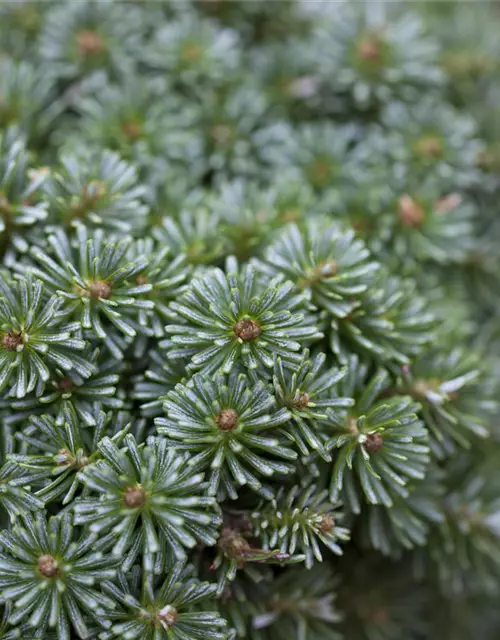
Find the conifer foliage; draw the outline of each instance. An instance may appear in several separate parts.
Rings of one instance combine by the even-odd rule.
[[[55,640],[467,640],[500,638],[500,430],[500,224],[500,111],[500,13],[488,3],[327,2],[83,0],[76,2],[4,0],[0,10],[0,639]]]

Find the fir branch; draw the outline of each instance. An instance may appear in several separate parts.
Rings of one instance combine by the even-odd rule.
[[[388,366],[396,364],[405,365],[422,352],[426,346],[430,345],[434,337],[436,329],[436,318],[424,297],[415,292],[415,282],[392,276],[384,269],[379,274],[376,281],[363,297],[360,305],[355,308],[345,317],[332,319],[329,337],[330,348],[344,365],[353,352],[363,356],[367,355]]]
[[[213,88],[230,83],[239,67],[241,54],[237,32],[230,28],[220,29],[216,24],[193,13],[185,12],[178,19],[169,22],[155,32],[151,45],[144,56],[144,61],[148,67],[156,72],[168,72],[174,79],[179,91],[192,92],[201,98],[200,92],[205,85]]]
[[[418,15],[409,11],[390,21],[372,20],[369,11],[365,11],[363,6],[345,6],[337,9],[333,19],[322,21],[315,33],[315,51],[317,59],[321,61],[318,71],[324,95],[345,99],[344,111],[354,107],[363,112],[397,98],[409,101],[415,100],[423,89],[432,89],[443,84],[444,74],[437,64],[438,44],[426,35],[423,23]]]
[[[303,295],[293,293],[293,283],[283,281],[279,277],[268,282],[260,280],[251,265],[239,269],[235,259],[228,259],[225,273],[218,269],[208,273],[204,278],[194,279],[180,302],[172,302],[171,308],[178,323],[167,325],[166,330],[170,335],[174,347],[168,355],[173,359],[191,357],[191,363],[205,372],[212,372],[219,368],[225,373],[230,372],[239,360],[248,370],[254,370],[260,365],[271,368],[277,355],[289,361],[300,362],[300,355],[296,353],[304,343],[309,343],[322,337],[313,318],[307,311]]]
[[[3,56],[0,62],[0,93],[2,97],[2,103],[0,107],[0,128],[6,130],[10,127],[16,127],[31,139],[39,137],[46,133],[56,116],[61,111],[54,89],[54,85],[50,78],[40,76],[35,68],[28,62],[24,60],[18,62]]]
[[[291,279],[299,290],[305,293],[315,306],[333,316],[341,318],[346,316],[359,305],[361,296],[372,284],[379,265],[370,259],[370,254],[362,242],[355,237],[354,231],[344,231],[335,224],[329,224],[327,220],[310,222],[303,232],[295,225],[290,225],[276,242],[269,247],[265,255],[265,269],[274,275],[282,274]]]
[[[277,565],[281,566],[298,563],[304,561],[304,556],[300,554],[292,556],[277,549],[259,548],[257,539],[253,538],[250,522],[244,518],[232,517],[226,512],[222,529],[217,542],[217,551],[213,563],[209,566],[209,570],[218,572],[217,593],[218,597],[224,597],[224,594],[231,590],[232,584],[242,573],[252,577],[261,575],[254,569],[261,565]]]
[[[105,617],[107,612],[115,606],[115,602],[99,589],[98,584],[115,576],[116,559],[102,553],[103,541],[99,541],[96,536],[86,534],[80,538],[75,537],[69,514],[48,520],[40,513],[34,518],[25,514],[11,532],[4,530],[0,533],[2,572],[0,579],[0,591],[2,599],[14,605],[8,622],[15,624],[25,620],[30,627],[45,631],[51,628],[57,628],[57,640],[69,640],[73,628],[78,638],[87,638],[89,634],[84,617],[89,617],[102,626],[110,626]]]
[[[162,350],[150,350],[148,355],[149,359],[149,367],[135,382],[132,394],[133,398],[139,401],[141,412],[144,416],[153,417],[161,415],[163,411],[163,404],[166,399],[169,392],[173,390],[178,383],[184,383],[187,379],[190,372],[185,362],[181,360],[169,361],[167,356],[168,351]]]
[[[313,485],[306,487],[295,485],[289,492],[282,486],[270,503],[263,503],[248,515],[254,535],[260,538],[264,548],[279,548],[282,553],[295,554],[297,549],[304,554],[306,567],[310,569],[316,561],[320,563],[323,559],[319,543],[324,544],[332,553],[339,555],[343,553],[339,543],[349,540],[349,530],[338,524],[342,519],[342,514],[336,510],[338,505],[333,505],[327,501],[328,491],[319,491],[317,486]]]
[[[272,590],[263,590],[258,599],[259,613],[253,617],[251,634],[257,640],[283,640],[307,638],[307,640],[340,640],[341,636],[336,625],[340,621],[340,616],[335,607],[335,580],[330,569],[321,565],[306,573],[296,569],[289,569],[273,582]]]
[[[112,556],[121,559],[124,570],[130,569],[140,554],[147,569],[160,574],[172,555],[180,560],[186,556],[186,549],[193,548],[199,541],[209,546],[215,543],[219,519],[214,498],[203,495],[206,486],[203,482],[203,473],[187,464],[187,456],[172,448],[168,448],[165,439],[149,438],[146,445],[138,446],[134,438],[129,434],[125,439],[125,448],[121,449],[108,437],[103,438],[97,445],[103,459],[85,467],[79,474],[79,479],[90,489],[97,493],[96,497],[80,501],[75,504],[75,523],[89,525],[92,533],[111,533],[113,540]]]
[[[43,24],[47,9],[46,5],[42,5],[38,8],[34,6],[27,0],[21,0],[13,4],[10,3],[0,6],[0,11],[1,19],[0,24],[2,29],[0,38],[2,54],[6,54],[17,60],[21,58],[30,59],[32,58],[37,37]]]
[[[24,478],[20,478],[21,474],[18,471],[15,464],[8,460],[0,469],[0,503],[4,509],[8,512],[11,522],[14,522],[17,517],[31,511],[37,511],[44,508],[44,501],[31,493],[30,489],[26,488],[27,483]]]
[[[247,485],[255,491],[269,495],[269,491],[263,486],[262,479],[277,473],[289,473],[294,467],[290,462],[297,458],[296,452],[286,446],[278,427],[290,419],[291,413],[283,408],[276,408],[276,401],[261,381],[251,386],[246,375],[234,372],[228,377],[220,375],[212,381],[201,374],[195,375],[187,385],[179,384],[169,393],[164,405],[169,418],[155,418],[158,432],[167,436],[170,444],[190,453],[189,466],[194,469],[211,468],[208,491],[212,495],[237,497],[237,487]]]
[[[53,295],[48,301],[44,301],[44,287],[42,282],[33,278],[29,273],[27,277],[14,281],[0,275],[0,326],[1,338],[0,361],[0,389],[7,389],[8,395],[19,399],[34,391],[37,396],[42,394],[52,372],[55,368],[66,371],[74,369],[81,377],[88,378],[91,374],[94,367],[78,354],[85,348],[85,342],[74,335],[78,328],[78,324],[69,322],[67,316],[62,307],[62,300]]]
[[[157,585],[148,575],[142,576],[143,584],[141,589],[137,570],[132,572],[132,580],[123,574],[119,574],[118,585],[107,581],[102,588],[122,605],[111,617],[113,624],[110,631],[106,631],[98,636],[103,640],[120,637],[129,640],[203,640],[228,640],[230,635],[227,629],[227,622],[214,611],[200,609],[200,604],[214,596],[215,586],[205,582],[200,582],[193,574],[193,568],[182,563],[177,563],[166,566],[164,582]]]
[[[499,240],[498,17],[490,7],[450,3],[347,3],[190,1],[182,3],[109,2],[33,3],[17,0],[0,7],[0,504],[0,638],[172,640],[398,640],[499,638],[500,618],[495,611],[500,581],[498,435],[500,244]]]
[[[139,326],[147,325],[151,327],[153,336],[157,338],[164,337],[164,324],[171,316],[168,307],[170,302],[177,299],[186,291],[192,268],[186,262],[186,256],[182,254],[174,255],[170,248],[160,245],[149,238],[142,240],[137,240],[130,248],[129,256],[131,260],[143,259],[147,260],[147,267],[135,277],[137,285],[148,284],[152,287],[147,293],[147,298],[154,303],[154,310],[139,310]]]
[[[139,184],[135,167],[124,160],[115,152],[109,150],[79,149],[75,152],[62,154],[59,162],[50,173],[49,179],[44,183],[44,198],[49,208],[51,222],[71,228],[82,222],[89,227],[102,227],[124,234],[134,230],[139,231],[143,228],[148,211],[147,207],[142,200],[145,194],[145,188]]]
[[[58,421],[46,415],[38,417],[32,416],[26,428],[22,431],[16,433],[16,439],[26,446],[27,451],[21,454],[10,454],[9,460],[18,467],[21,482],[39,487],[36,497],[46,503],[62,499],[62,504],[68,504],[78,495],[81,488],[81,477],[77,474],[89,464],[102,457],[98,445],[107,434],[112,435],[112,442],[122,443],[131,425],[125,425],[124,429],[116,429],[119,423],[103,412],[96,409],[92,416],[92,429],[87,424],[83,429],[80,425],[78,414],[71,405],[66,405]]]
[[[397,564],[388,562],[387,558],[376,555],[358,555],[354,549],[350,556],[343,556],[344,564],[339,569],[340,586],[338,592],[338,606],[345,613],[338,630],[347,638],[359,638],[365,640],[392,640],[403,637],[411,638],[428,637],[432,632],[432,627],[429,623],[430,616],[436,605],[435,597],[428,601],[429,595],[426,586],[415,580],[408,570],[408,556]],[[367,577],[377,575],[378,579],[374,582]]]
[[[407,396],[384,397],[383,393],[390,385],[390,376],[385,370],[380,369],[369,378],[369,368],[352,356],[348,373],[341,382],[341,389],[344,394],[355,398],[356,402],[352,409],[330,413],[332,431],[331,446],[338,451],[333,462],[329,496],[334,502],[341,495],[352,510],[357,514],[360,510],[360,498],[357,486],[358,481],[365,499],[372,504],[381,504],[392,508],[394,495],[405,498],[410,494],[406,486],[409,480],[423,480],[429,460],[428,434],[424,424],[417,418],[420,406]]]
[[[5,256],[4,260],[8,263],[13,261],[14,257],[13,252],[26,252],[28,248],[27,233],[29,229],[47,218],[47,205],[42,201],[40,189],[47,176],[47,170],[43,169],[37,170],[29,167],[30,157],[27,151],[24,139],[16,129],[7,129],[4,133],[0,132],[0,249]]]
[[[271,147],[268,152],[278,171],[288,173],[291,179],[307,183],[315,190],[316,194],[324,194],[329,191],[332,198],[339,197],[338,188],[344,180],[344,165],[356,138],[356,129],[351,125],[340,127],[333,126],[328,123],[319,123],[302,125],[291,136],[291,130],[285,138],[283,145]]]
[[[22,269],[31,271],[45,282],[47,287],[56,294],[64,309],[78,319],[83,329],[90,329],[95,337],[101,339],[112,348],[114,343],[110,328],[129,337],[133,337],[138,333],[148,333],[147,328],[136,320],[137,310],[152,310],[155,304],[141,296],[153,289],[149,283],[137,284],[135,279],[148,266],[148,260],[142,255],[134,259],[128,259],[128,253],[133,240],[129,238],[107,242],[101,229],[89,234],[85,226],[77,225],[75,238],[67,235],[58,227],[47,239],[49,253],[36,246],[29,251],[40,267],[29,266]]]
[[[497,592],[500,567],[499,523],[499,513],[500,501],[498,497],[496,476],[487,469],[482,478],[473,464],[461,464],[459,460],[449,471],[450,484],[446,487],[447,492],[443,497],[444,519],[433,528],[424,560],[432,565],[428,568],[437,575],[441,591],[445,594],[463,594],[473,590],[492,594]]]
[[[173,255],[184,254],[189,264],[202,265],[217,262],[227,252],[225,238],[221,235],[220,222],[219,216],[213,211],[198,206],[192,210],[183,209],[176,219],[169,217],[162,218],[161,223],[153,228],[151,232],[153,236],[161,245],[170,247]]]
[[[336,387],[347,371],[334,368],[325,369],[326,356],[320,353],[311,358],[308,350],[304,350],[302,360],[299,366],[290,367],[279,358],[275,362],[273,381],[277,405],[286,408],[291,412],[291,419],[283,428],[284,433],[292,440],[303,456],[311,452],[317,452],[324,460],[332,460],[327,446],[328,433],[325,427],[329,412],[339,407],[345,408],[353,405],[355,400],[339,396]]]
[[[58,424],[63,423],[65,413],[68,408],[75,411],[78,418],[86,426],[96,426],[96,416],[100,410],[118,410],[123,408],[124,404],[121,394],[117,394],[117,387],[123,367],[123,361],[110,359],[109,354],[105,352],[101,355],[99,349],[85,351],[83,355],[92,369],[90,376],[85,378],[73,369],[67,371],[56,369],[51,378],[47,381],[43,394],[37,397],[34,393],[29,394],[22,399],[13,399],[9,398],[0,403],[1,407],[10,409],[11,413],[5,418],[6,423],[17,424],[23,422],[33,414],[48,414],[54,416]]]
[[[400,557],[404,550],[425,546],[428,542],[429,533],[432,527],[444,521],[441,502],[444,491],[442,471],[432,468],[427,471],[424,479],[409,487],[409,496],[393,496],[393,505],[389,508],[382,506],[369,506],[365,511],[366,525],[361,525],[360,535],[365,544],[379,551],[387,556]]]
[[[387,104],[381,115],[381,120],[384,126],[389,132],[386,138],[387,154],[393,158],[397,153],[398,160],[403,160],[406,171],[413,174],[412,178],[431,175],[438,178],[443,187],[454,188],[469,187],[479,181],[478,162],[485,145],[479,138],[476,120],[468,114],[459,111],[430,95],[426,95],[414,105],[395,102]]]
[[[203,96],[203,108],[198,125],[203,133],[203,155],[206,173],[212,173],[215,184],[240,176],[261,179],[272,165],[271,160],[272,150],[281,146],[288,132],[287,127],[275,122],[269,115],[271,106],[256,83],[251,80],[247,83],[240,83],[234,88],[230,86],[217,92],[217,86]]]
[[[498,410],[498,404],[496,398],[496,385],[492,380],[484,360],[479,353],[471,351],[467,353],[461,347],[455,347],[445,354],[436,348],[429,349],[409,367],[402,370],[400,381],[397,385],[397,393],[404,393],[410,395],[422,405],[422,415],[431,435],[431,444],[435,453],[440,457],[450,455],[456,447],[470,448],[472,438],[486,438],[490,435],[487,426]]]
[[[52,6],[44,22],[39,41],[38,52],[41,58],[51,69],[52,75],[59,79],[74,80],[85,76],[99,69],[107,69],[113,76],[124,74],[133,67],[132,55],[140,45],[140,36],[143,19],[142,11],[137,7],[128,7],[114,4],[106,9],[100,4],[91,0],[86,0],[67,7],[57,5]]]
[[[160,166],[165,171],[171,171],[174,165],[182,170],[189,164],[191,182],[201,178],[203,165],[199,160],[202,142],[193,125],[199,117],[199,107],[173,91],[166,77],[157,75],[152,78],[131,76],[118,84],[112,83],[106,74],[94,74],[82,87],[82,98],[76,106],[81,116],[74,144],[78,148],[83,140],[91,140],[95,146],[104,146],[117,151],[126,159],[135,163],[149,179],[160,173]],[[130,223],[139,230],[140,219],[135,221],[131,215]]]

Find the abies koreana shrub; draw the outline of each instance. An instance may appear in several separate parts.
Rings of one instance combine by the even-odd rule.
[[[324,2],[89,0],[75,2],[4,0],[0,12],[0,639],[79,640],[497,640],[500,635],[500,447],[499,410],[500,366],[500,43],[500,13],[493,3]]]

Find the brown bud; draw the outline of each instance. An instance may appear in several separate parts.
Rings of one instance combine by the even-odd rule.
[[[261,329],[258,323],[251,319],[245,318],[238,321],[234,326],[234,332],[238,338],[244,341],[250,341],[258,337],[261,333]]]
[[[112,289],[111,285],[106,282],[102,282],[98,281],[89,283],[88,289],[91,298],[95,300],[100,299],[108,299],[111,297]]]
[[[280,215],[280,221],[284,223],[291,222],[295,222],[300,220],[301,215],[299,209],[291,207],[283,210]]]
[[[357,53],[360,59],[364,61],[376,61],[380,59],[382,53],[381,46],[380,42],[376,38],[372,37],[364,37],[359,43],[357,49]]]
[[[398,203],[398,214],[400,219],[405,226],[412,228],[417,228],[421,226],[425,218],[425,214],[424,210],[414,199],[407,195],[400,196]]]
[[[124,502],[127,507],[132,508],[139,508],[144,506],[146,502],[146,494],[144,490],[139,484],[135,486],[126,488],[124,492]]]
[[[216,144],[223,145],[229,142],[233,135],[233,132],[230,126],[222,124],[218,124],[213,127],[211,131],[211,136],[213,140]]]
[[[23,344],[23,340],[22,333],[17,333],[12,331],[3,335],[2,340],[2,344],[3,348],[7,351],[16,351],[19,346]]]
[[[187,42],[181,49],[181,56],[182,61],[186,63],[190,63],[198,61],[203,55],[203,47],[197,43]]]
[[[226,408],[219,413],[215,419],[215,421],[218,425],[220,430],[224,432],[233,430],[237,426],[238,422],[238,415],[235,410],[230,408]]]
[[[251,549],[249,542],[237,531],[227,527],[223,527],[218,541],[218,545],[223,552],[228,557],[237,559],[250,553]]]
[[[431,136],[421,138],[416,142],[415,149],[418,154],[422,156],[427,156],[435,158],[439,158],[443,152],[443,143],[439,138]]]
[[[68,377],[65,377],[60,380],[58,380],[56,384],[56,388],[60,391],[65,392],[71,391],[73,388],[73,384],[72,380]]]
[[[478,154],[477,160],[479,167],[486,171],[491,172],[500,172],[500,154],[497,149],[492,148],[480,150]]]
[[[309,405],[310,397],[306,392],[301,392],[299,395],[298,399],[294,402],[294,407],[299,408],[299,409],[304,408]]]
[[[373,433],[371,434],[367,434],[364,444],[365,449],[370,453],[377,453],[382,449],[383,445],[383,438],[377,433]]]
[[[46,578],[52,578],[60,576],[60,571],[58,567],[57,562],[51,555],[47,554],[39,557],[37,562],[40,573]]]
[[[155,619],[162,624],[168,627],[172,627],[176,623],[178,616],[178,612],[176,608],[170,605],[166,605],[163,609],[160,610]]]
[[[88,30],[83,30],[78,33],[76,37],[76,42],[80,55],[84,56],[84,57],[96,55],[102,52],[105,48],[105,43],[102,37],[94,31]]]
[[[130,122],[125,122],[122,126],[122,131],[125,135],[130,141],[135,141],[139,139],[143,134],[143,128],[141,124],[133,121],[128,121]]]
[[[315,160],[310,169],[309,174],[311,181],[317,186],[325,186],[327,182],[330,178],[332,173],[332,168],[331,163],[321,157]]]
[[[318,527],[319,531],[325,533],[329,533],[333,530],[335,525],[335,521],[332,515],[328,514],[324,516],[323,517],[320,522]]]

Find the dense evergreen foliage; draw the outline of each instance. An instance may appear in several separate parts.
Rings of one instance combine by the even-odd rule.
[[[500,386],[500,12],[490,3],[308,2],[251,0],[43,2],[6,0],[0,6],[0,542],[0,638],[167,640],[497,640],[500,635],[500,440],[498,395]]]

